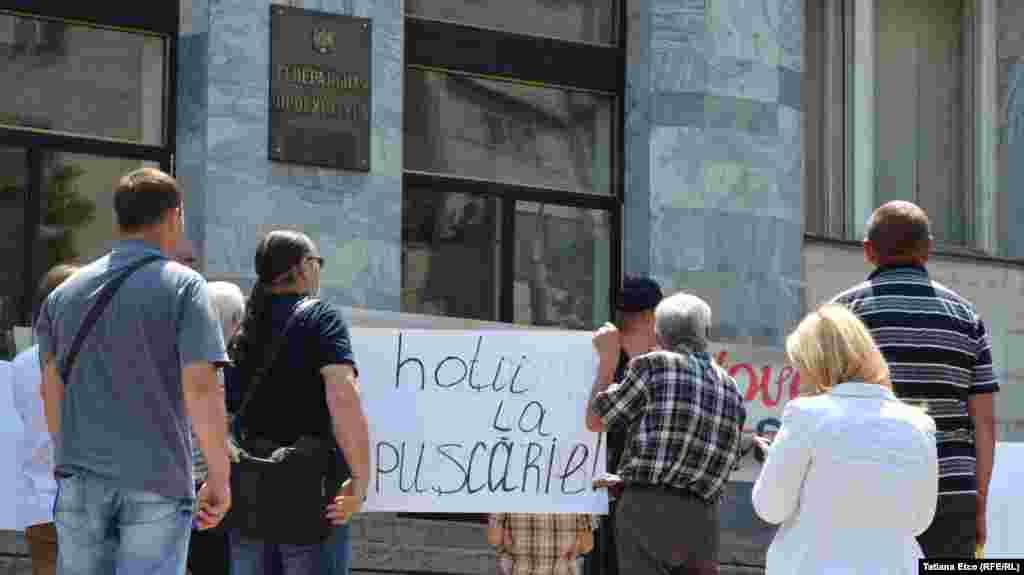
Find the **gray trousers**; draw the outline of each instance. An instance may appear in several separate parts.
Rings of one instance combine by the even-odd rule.
[[[627,487],[617,507],[616,520],[616,539],[620,573],[632,575],[717,575],[719,571],[718,555],[720,534],[719,507],[718,503],[708,503],[695,496],[680,492],[641,487]]]
[[[926,558],[974,558],[976,536],[977,498],[973,495],[945,495],[939,497],[935,517],[927,530],[918,537],[918,541]]]

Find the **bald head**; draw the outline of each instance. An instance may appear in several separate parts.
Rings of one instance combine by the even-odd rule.
[[[926,213],[918,206],[910,202],[902,201],[892,201],[881,206],[874,211],[868,223],[865,241],[865,248],[869,258],[875,265],[884,265],[902,263],[922,263],[927,259],[931,246],[930,222]]]

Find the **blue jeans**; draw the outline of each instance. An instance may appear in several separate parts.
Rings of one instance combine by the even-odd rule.
[[[323,544],[324,567],[322,571],[322,575],[349,575],[351,560],[351,542],[350,535],[351,523],[341,526],[335,526],[329,538]]]
[[[230,549],[231,575],[270,575],[278,573],[274,562],[275,554],[280,558],[280,575],[321,575],[322,569],[321,544],[278,544],[246,538],[235,529],[229,532]]]
[[[173,498],[145,491],[120,488],[84,473],[72,476],[57,478],[58,492],[54,507],[55,521],[58,534],[58,575],[106,575],[136,573],[150,575],[185,575],[194,503],[191,498]]]

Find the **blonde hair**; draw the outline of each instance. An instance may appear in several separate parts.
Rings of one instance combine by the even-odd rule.
[[[835,385],[847,381],[861,381],[880,385],[892,390],[888,365],[866,327],[856,316],[845,307],[837,304],[828,304],[820,307],[806,317],[786,340],[786,353],[789,360],[800,372],[803,383],[801,393],[805,395],[814,395],[827,392]]]

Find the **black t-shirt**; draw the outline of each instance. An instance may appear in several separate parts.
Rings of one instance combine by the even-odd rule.
[[[628,428],[624,425],[619,425],[609,428],[606,432],[606,439],[607,443],[606,452],[606,469],[608,473],[617,473],[618,464],[625,447],[626,437],[628,434]],[[623,351],[621,351],[618,365],[613,379],[614,383],[620,382],[623,378],[630,359],[628,355]]]
[[[293,443],[303,436],[312,436],[334,441],[333,425],[326,401],[325,386],[320,370],[327,365],[344,364],[355,365],[348,328],[340,312],[325,302],[319,301],[303,311],[293,324],[269,374],[255,393],[241,422],[248,437],[271,440],[284,445]],[[244,360],[226,380],[229,411],[236,412],[246,393],[251,373],[262,366],[266,356],[257,352]],[[268,352],[270,343],[281,333],[289,317],[302,298],[296,295],[269,295],[272,331],[265,341]]]

